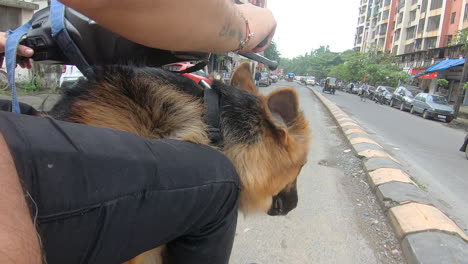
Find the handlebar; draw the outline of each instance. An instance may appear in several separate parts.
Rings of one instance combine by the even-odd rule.
[[[240,53],[240,55],[252,60],[259,62],[267,66],[271,70],[276,70],[278,66],[278,62],[277,61],[273,61],[259,54],[255,53]]]

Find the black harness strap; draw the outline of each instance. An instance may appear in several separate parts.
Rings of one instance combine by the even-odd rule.
[[[223,141],[221,132],[220,127],[220,117],[219,115],[220,111],[219,98],[219,94],[214,90],[210,88],[205,87],[204,92],[204,102],[206,110],[205,121],[209,126],[208,130],[209,136],[211,143],[217,146],[222,146]]]

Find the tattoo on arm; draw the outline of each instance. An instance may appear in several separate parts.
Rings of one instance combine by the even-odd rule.
[[[244,38],[244,31],[241,29],[237,30],[234,25],[230,22],[229,22],[223,26],[222,27],[220,30],[218,35],[221,37],[230,38],[237,38],[238,41],[242,41]]]

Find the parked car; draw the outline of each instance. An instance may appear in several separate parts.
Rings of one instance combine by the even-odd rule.
[[[63,89],[65,89],[69,88],[74,84],[81,78],[84,79],[85,77],[77,67],[73,65],[63,65],[62,75],[61,76],[59,82],[59,87]]]
[[[460,147],[460,151],[465,152],[466,157],[468,160],[468,133],[465,138],[464,142],[461,148]]]
[[[384,97],[385,97],[385,103],[388,104],[389,104],[392,98],[393,98],[393,94],[395,90],[395,88],[391,87],[387,87],[388,93],[386,93]]]
[[[453,108],[449,106],[445,97],[436,95],[432,95],[427,93],[419,93],[414,99],[410,110],[411,114],[418,113],[422,114],[423,118],[427,119],[434,118],[438,119],[442,119],[449,123],[453,120],[454,116],[454,112]]]
[[[391,87],[387,86],[379,86],[373,91],[372,92],[372,100],[379,102],[382,104],[387,104],[390,102],[392,95],[391,95],[394,91],[395,89]]]
[[[410,109],[414,99],[414,95],[418,93],[419,93],[419,91],[415,89],[410,89],[406,87],[402,86],[399,86],[395,91],[390,102],[390,106],[393,107],[397,107],[401,110],[403,111],[408,110]]]
[[[315,78],[316,77],[307,77],[306,81],[306,85],[316,85]]]
[[[267,72],[262,72],[261,75],[261,77],[259,81],[259,86],[269,86],[271,83],[271,81]]]

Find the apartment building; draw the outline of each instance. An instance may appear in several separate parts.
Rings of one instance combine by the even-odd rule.
[[[359,11],[358,25],[357,27],[355,43],[355,50],[362,52],[375,49],[382,50],[388,49],[391,39],[393,35],[394,7],[396,4],[396,0],[361,0]]]
[[[454,37],[457,31],[468,27],[468,11],[467,0],[361,0],[359,11],[359,15],[355,41],[355,50],[364,52],[373,49],[389,51],[397,55],[446,46]]]
[[[438,93],[446,96],[451,101],[455,101],[458,95],[464,92],[458,88],[461,79],[462,65],[456,63],[463,54],[460,46],[448,46],[455,37],[458,30],[468,29],[468,0],[361,0],[355,41],[355,50],[363,52],[374,50],[393,52],[399,60],[399,66],[412,75],[416,84],[423,90],[432,93]],[[450,66],[450,61],[446,62],[450,67],[428,74],[423,74],[428,67],[446,60],[452,60],[454,64]],[[448,89],[440,89],[435,82],[439,78],[444,78],[450,81]],[[468,104],[468,92],[465,96],[465,104]]]

